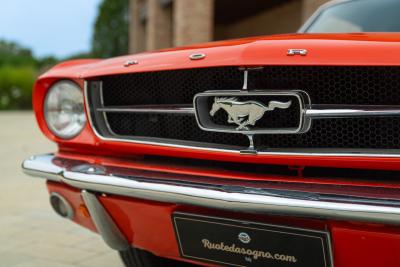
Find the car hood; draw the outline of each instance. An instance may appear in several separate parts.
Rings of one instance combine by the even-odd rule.
[[[216,66],[248,66],[271,65],[326,65],[375,66],[400,66],[400,33],[350,33],[348,34],[292,34],[265,36],[207,43],[124,56],[103,60],[83,60],[63,63],[55,67],[43,76],[71,76],[77,78],[89,78],[99,76],[128,73],[193,68],[198,68]],[[306,56],[287,56],[288,49],[306,49],[308,52]],[[197,53],[205,54],[205,58],[201,60],[191,60],[189,56]],[[126,67],[124,63],[130,60],[136,60],[138,64]]]

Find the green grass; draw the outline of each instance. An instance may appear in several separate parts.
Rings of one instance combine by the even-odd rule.
[[[32,89],[37,75],[37,71],[35,67],[31,66],[0,66],[0,110],[19,109],[30,109],[32,105],[31,104]]]

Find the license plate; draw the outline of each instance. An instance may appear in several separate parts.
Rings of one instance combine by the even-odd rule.
[[[242,266],[307,267],[332,267],[332,262],[330,240],[328,232],[311,230],[250,222],[241,221],[182,213],[174,213],[173,220],[181,257],[194,260],[230,266]]]

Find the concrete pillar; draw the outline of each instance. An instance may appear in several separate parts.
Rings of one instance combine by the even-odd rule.
[[[153,50],[170,47],[172,46],[172,5],[162,5],[160,0],[148,0],[148,10],[147,33],[147,50]]]
[[[213,39],[214,23],[214,0],[174,0],[174,45],[179,46],[210,41]]]
[[[146,50],[146,22],[142,20],[143,16],[141,14],[146,7],[144,0],[130,0],[130,15],[129,38],[129,53],[136,53],[141,52]]]
[[[319,7],[329,1],[331,0],[303,0],[303,6],[302,13],[303,22],[305,22]]]

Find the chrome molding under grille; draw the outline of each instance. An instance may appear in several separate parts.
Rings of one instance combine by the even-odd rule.
[[[143,135],[134,135],[128,136],[115,133],[109,123],[109,117],[115,114],[139,114],[148,115],[151,122],[153,115],[159,115],[163,116],[167,115],[176,116],[177,120],[183,116],[192,118],[195,122],[195,110],[192,104],[158,104],[107,106],[103,98],[103,87],[101,79],[97,81],[89,81],[85,82],[85,87],[86,109],[90,115],[89,120],[92,127],[100,139],[119,142],[126,142],[173,147],[225,152],[236,153],[243,151],[244,146],[218,144],[218,142],[212,143],[182,140],[178,138],[168,138],[154,137]],[[400,105],[356,105],[324,104],[313,103],[303,107],[304,118],[311,120],[345,119],[360,118],[400,117]],[[333,149],[325,148],[309,149],[304,147],[300,147],[291,149],[284,147],[282,148],[276,148],[260,149],[257,154],[276,155],[300,155],[323,156],[361,156],[396,157],[400,156],[400,149],[396,147],[388,149],[381,149],[372,147]],[[249,73],[245,70],[243,80],[249,79]],[[205,88],[205,91],[211,88]]]

